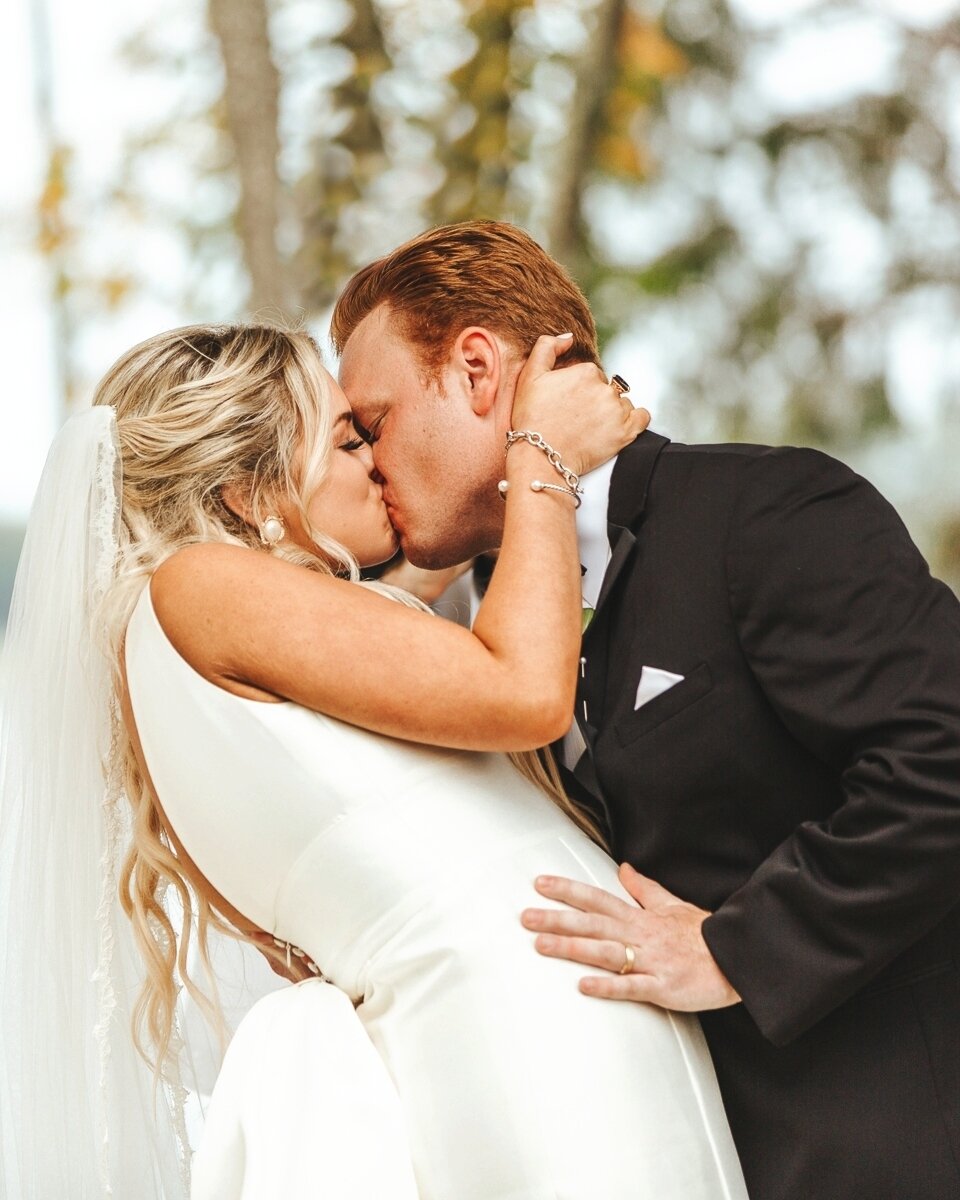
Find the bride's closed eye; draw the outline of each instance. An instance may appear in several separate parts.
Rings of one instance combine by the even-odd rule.
[[[358,437],[341,444],[338,448],[350,452],[357,451],[367,444],[366,440],[361,437]]]

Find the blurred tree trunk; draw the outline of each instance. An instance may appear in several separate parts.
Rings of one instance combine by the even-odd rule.
[[[58,425],[69,410],[74,397],[73,359],[74,329],[69,303],[71,280],[68,262],[68,254],[73,232],[68,223],[65,208],[68,192],[69,150],[59,139],[55,125],[53,98],[54,77],[50,41],[49,13],[45,0],[34,0],[31,9],[31,35],[35,81],[35,108],[47,164],[43,187],[37,203],[37,247],[46,262],[49,281],[49,310],[51,330],[51,353],[58,410],[56,416]]]
[[[505,218],[510,178],[515,158],[510,136],[511,107],[516,86],[510,57],[517,16],[531,5],[531,0],[491,0],[474,6],[466,26],[476,40],[475,54],[449,77],[459,107],[473,111],[468,130],[453,139],[438,138],[438,160],[445,170],[445,182],[433,198],[430,215],[433,221],[440,224],[480,218]]]
[[[313,146],[313,166],[296,188],[303,233],[295,264],[301,293],[308,305],[319,310],[328,304],[357,264],[348,239],[343,236],[344,215],[355,205],[362,203],[369,187],[389,163],[380,118],[371,93],[376,80],[391,68],[380,18],[372,0],[352,0],[353,19],[336,41],[353,56],[353,71],[331,90],[335,116],[344,122],[341,132],[331,139],[327,130],[320,130]]]
[[[581,215],[581,201],[584,186],[595,161],[598,136],[603,124],[605,104],[618,74],[618,41],[624,22],[626,0],[600,0],[595,9],[593,30],[575,67],[573,96],[569,112],[568,127],[552,174],[550,210],[546,223],[545,242],[552,255],[569,267],[575,269],[584,249],[584,232]]]
[[[240,186],[239,231],[251,284],[249,307],[254,312],[269,306],[284,309],[287,299],[286,271],[277,247],[277,229],[280,211],[281,189],[277,167],[279,152],[278,118],[280,78],[271,53],[266,0],[208,0],[208,17],[211,28],[220,45],[225,75],[225,100],[227,125],[234,145]]]

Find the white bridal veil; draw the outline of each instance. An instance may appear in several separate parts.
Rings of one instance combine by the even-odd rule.
[[[129,1019],[142,973],[131,930],[117,898],[118,859],[129,838],[128,813],[111,744],[117,720],[109,665],[91,623],[116,566],[119,517],[119,458],[113,409],[96,407],[69,420],[52,445],[30,518],[13,596],[0,673],[0,1195],[8,1200],[180,1200],[188,1193],[188,1154],[180,1089],[160,1088],[154,1103],[152,1075],[133,1048]]]

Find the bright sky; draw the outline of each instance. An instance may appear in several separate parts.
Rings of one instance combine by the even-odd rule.
[[[5,8],[4,36],[0,41],[0,111],[7,117],[0,129],[0,160],[4,165],[0,197],[0,353],[8,366],[0,400],[0,518],[24,515],[57,420],[50,355],[54,337],[46,305],[49,283],[43,263],[31,248],[31,206],[40,188],[43,153],[36,115],[30,14],[47,6],[56,82],[56,122],[59,134],[77,149],[78,187],[110,177],[124,130],[134,128],[159,100],[129,78],[116,60],[116,48],[131,31],[156,17],[201,22],[203,0],[180,0],[179,13],[155,0],[129,5],[117,0],[15,0]],[[874,0],[863,5],[868,17],[826,15],[814,30],[777,49],[759,71],[759,83],[786,110],[811,101],[826,103],[853,86],[882,86],[891,66],[891,39],[876,16],[888,15],[922,28],[960,7],[960,0]],[[120,352],[140,338],[183,319],[172,305],[154,297],[140,302],[121,316],[102,321],[87,333],[85,350],[105,369]],[[734,0],[744,19],[775,32],[785,19],[813,6],[818,0]],[[658,383],[655,365],[624,338],[616,366],[656,400]],[[146,241],[137,248],[160,278],[176,279],[176,262],[166,257],[163,245]],[[913,331],[914,342],[922,347],[923,331]]]

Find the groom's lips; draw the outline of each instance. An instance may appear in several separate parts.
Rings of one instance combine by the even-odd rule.
[[[390,501],[385,497],[382,498],[387,511],[388,519],[395,530],[400,528],[397,511]]]

